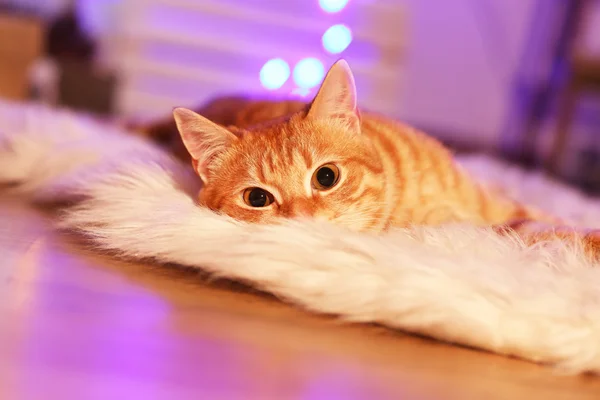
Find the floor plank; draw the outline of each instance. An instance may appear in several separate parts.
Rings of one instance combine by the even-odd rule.
[[[227,282],[211,282],[196,272],[154,265],[122,262],[84,250],[80,243],[52,231],[47,216],[13,199],[2,199],[0,205],[0,399],[80,399],[133,398],[156,399],[356,399],[599,399],[600,379],[586,376],[563,376],[548,368],[477,351],[447,345],[372,326],[345,325],[331,318],[311,315],[263,294],[258,294]]]

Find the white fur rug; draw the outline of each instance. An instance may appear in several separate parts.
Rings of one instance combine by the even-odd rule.
[[[460,226],[398,230],[382,236],[352,233],[332,225],[307,221],[291,221],[278,226],[244,225],[196,206],[193,200],[198,184],[189,168],[178,163],[151,144],[77,114],[30,105],[0,102],[0,183],[35,203],[77,199],[57,220],[57,225],[86,235],[99,249],[134,258],[145,258],[197,267],[219,276],[242,281],[312,312],[331,314],[350,321],[379,323],[396,329],[559,367],[574,373],[600,373],[600,270],[585,261],[580,250],[557,243],[527,248],[516,239],[497,236],[488,229]],[[483,156],[464,159],[463,164],[479,176],[505,188],[514,195],[584,225],[600,227],[600,201],[587,198],[572,189]]]

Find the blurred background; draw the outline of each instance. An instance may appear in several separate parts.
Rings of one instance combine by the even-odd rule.
[[[328,67],[338,58],[346,58],[355,72],[361,106],[396,117],[427,131],[459,151],[482,151],[495,154],[527,166],[540,167],[591,192],[600,192],[600,0],[76,0],[0,0],[0,97],[43,102],[114,118],[144,120],[168,116],[175,105],[194,107],[217,95],[237,93],[270,93],[312,98]]]

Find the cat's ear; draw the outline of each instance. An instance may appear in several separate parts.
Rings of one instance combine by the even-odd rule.
[[[353,75],[348,64],[345,60],[339,59],[330,69],[326,75],[321,86],[308,111],[307,118],[318,119],[337,119],[342,121],[353,131],[360,132],[360,119],[357,107],[357,97],[355,83]]]
[[[179,132],[186,149],[194,160],[194,163],[201,178],[205,183],[207,182],[208,166],[213,157],[226,149],[232,143],[237,140],[236,136],[225,128],[186,108],[178,107],[173,110],[173,115]]]

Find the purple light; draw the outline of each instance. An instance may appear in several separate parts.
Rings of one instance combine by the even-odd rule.
[[[275,58],[266,62],[260,71],[259,77],[262,85],[269,90],[275,90],[281,88],[290,77],[290,68],[287,62],[279,58]]]
[[[345,8],[348,3],[349,0],[319,0],[319,4],[322,9],[326,12],[331,13],[335,13],[339,12]]]
[[[310,89],[320,84],[325,75],[325,69],[322,62],[315,58],[304,58],[297,63],[293,72],[293,79],[297,86],[304,89]]]

